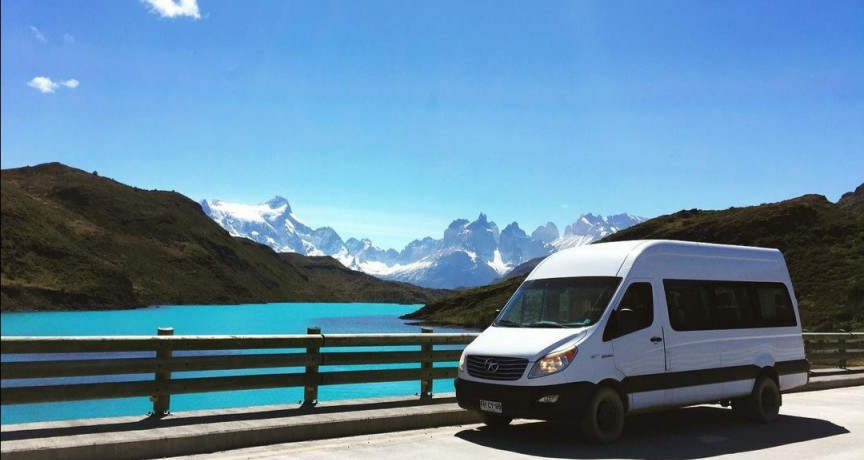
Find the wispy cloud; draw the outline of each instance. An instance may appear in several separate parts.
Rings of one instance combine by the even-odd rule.
[[[196,19],[200,19],[199,9],[197,4],[197,0],[141,0],[145,3],[151,6],[151,12],[158,14],[162,17],[191,17]]]
[[[69,79],[64,81],[56,82],[52,81],[49,77],[37,76],[28,82],[27,85],[39,91],[44,94],[54,93],[58,88],[63,87],[71,89],[77,88],[81,82],[75,79]]]
[[[76,43],[75,42],[75,37],[68,33],[66,33],[63,38],[65,43],[72,44]]]
[[[36,39],[42,42],[47,42],[46,38],[37,27],[30,25],[32,26],[29,26],[31,31]]]

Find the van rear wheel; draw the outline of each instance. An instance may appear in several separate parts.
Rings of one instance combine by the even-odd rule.
[[[620,436],[623,430],[624,418],[624,405],[618,392],[609,387],[599,387],[590,399],[581,423],[581,429],[584,436],[592,442],[605,443],[615,442]]]
[[[741,399],[732,401],[734,412],[756,422],[765,423],[771,423],[779,417],[779,409],[782,403],[781,395],[777,384],[772,378],[762,375],[757,378],[754,387],[753,391],[748,397]]]

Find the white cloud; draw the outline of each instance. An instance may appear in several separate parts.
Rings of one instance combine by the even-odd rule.
[[[56,82],[52,81],[49,77],[37,76],[27,83],[30,87],[34,88],[44,94],[53,93],[62,86],[68,88],[73,89],[78,87],[80,83],[77,79],[69,79],[64,81]]]
[[[186,16],[200,19],[200,15],[197,3],[197,0],[141,0],[151,6],[151,12],[158,14],[162,17],[169,17],[169,18]]]
[[[75,43],[75,37],[68,33],[65,33],[63,39],[64,37],[64,42],[71,44]]]
[[[33,34],[36,39],[43,42],[47,42],[47,40],[45,36],[39,31],[39,29],[34,26],[30,25],[32,26],[29,26]]]

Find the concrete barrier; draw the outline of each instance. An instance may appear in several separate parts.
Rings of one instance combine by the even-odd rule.
[[[224,410],[194,411],[170,414],[162,418],[128,417],[33,423],[2,426],[2,460],[95,459],[135,460],[199,454],[280,443],[479,423],[477,415],[458,407],[453,394],[443,394],[424,401],[414,397],[323,402],[312,408],[297,406],[265,406]],[[857,371],[814,371],[809,384],[795,391],[808,391],[864,385],[864,368]]]

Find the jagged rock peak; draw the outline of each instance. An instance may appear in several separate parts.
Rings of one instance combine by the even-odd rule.
[[[519,226],[517,222],[514,221],[506,226],[502,232],[502,235],[511,233],[523,236],[527,235]]]
[[[448,228],[449,229],[460,229],[470,223],[467,219],[457,219],[453,221],[452,221]]]
[[[550,244],[556,240],[561,236],[559,232],[558,228],[553,222],[549,222],[543,226],[540,226],[531,233],[531,238],[539,240],[546,244]]]
[[[286,208],[285,211],[287,213],[291,213],[292,211],[289,203],[287,199],[279,195],[278,195],[265,203],[272,209],[277,209],[284,206]]]

